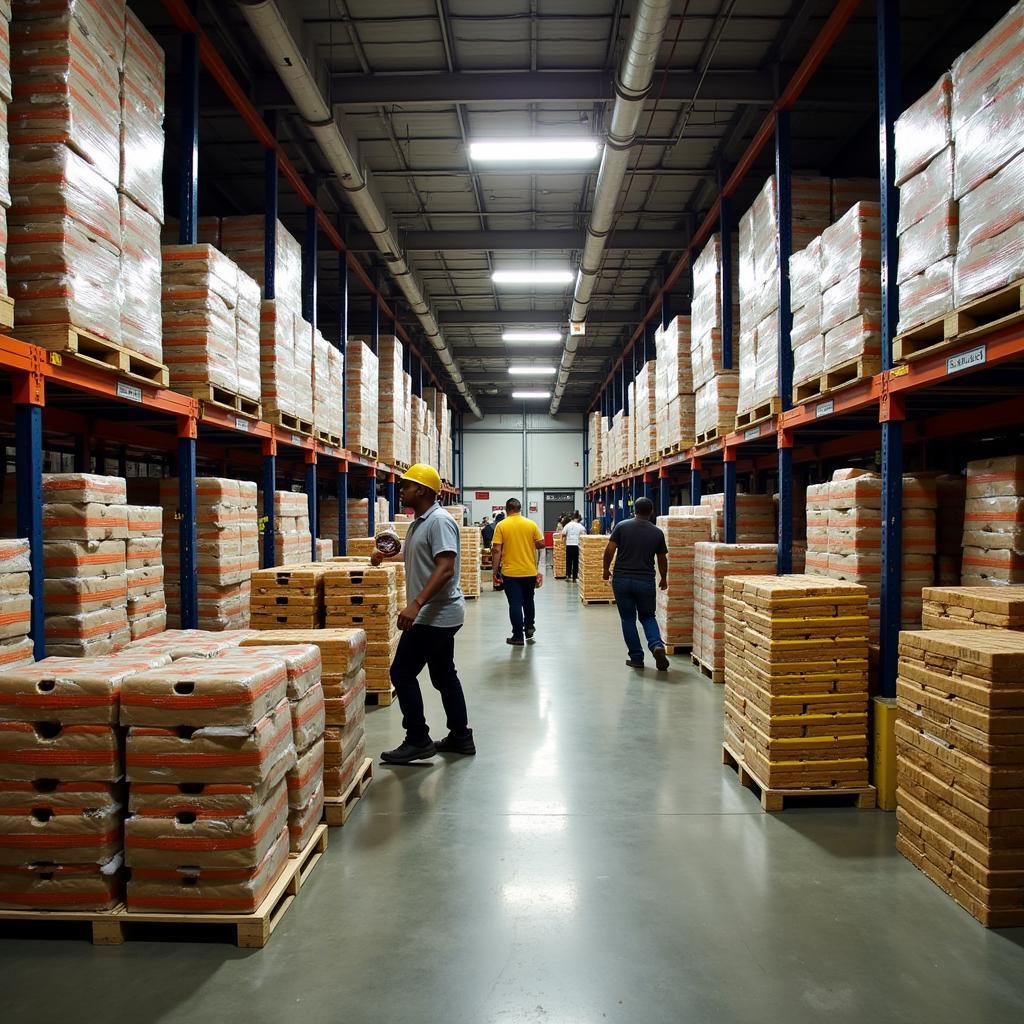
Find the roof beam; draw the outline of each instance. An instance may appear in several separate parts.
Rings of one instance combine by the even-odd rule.
[[[576,229],[539,229],[535,230],[473,230],[405,231],[400,234],[400,241],[406,251],[434,252],[439,251],[500,251],[577,250],[583,247],[584,231]],[[686,247],[687,239],[685,233],[669,230],[617,230],[611,235],[607,248],[613,250],[672,251]],[[349,248],[354,251],[376,251],[371,238],[366,234],[353,233],[348,240]]]

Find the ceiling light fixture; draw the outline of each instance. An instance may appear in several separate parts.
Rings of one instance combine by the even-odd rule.
[[[550,163],[591,161],[597,159],[601,150],[601,142],[590,138],[559,138],[528,137],[519,139],[481,140],[469,143],[470,160],[484,162],[517,163],[539,162]]]
[[[495,271],[492,275],[492,281],[496,284],[527,284],[550,285],[563,285],[572,283],[576,277],[571,270],[530,270],[513,270]]]
[[[507,331],[502,334],[502,340],[511,343],[557,343],[563,341],[563,334],[558,331]]]
[[[531,399],[550,399],[551,391],[529,390],[524,391],[513,391],[511,398],[516,399],[528,400]]]
[[[509,375],[528,376],[548,376],[556,374],[556,368],[552,366],[528,366],[510,366],[508,370]]]

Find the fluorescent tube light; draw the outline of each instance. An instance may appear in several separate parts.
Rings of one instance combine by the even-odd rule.
[[[511,163],[519,164],[533,162],[553,163],[566,162],[584,162],[598,159],[602,146],[597,140],[588,138],[560,138],[526,137],[517,139],[481,140],[470,143],[469,156],[473,161]]]
[[[517,284],[562,285],[572,283],[575,278],[573,271],[569,270],[528,270],[515,270],[495,271],[492,275],[492,281],[496,284]]]
[[[549,376],[556,374],[556,368],[552,366],[513,366],[508,369],[509,375],[528,376]]]
[[[515,343],[554,343],[561,342],[564,336],[558,331],[507,331],[502,334],[502,340],[506,342]]]
[[[512,391],[512,399],[548,399],[551,395],[551,391],[529,390],[523,391]]]

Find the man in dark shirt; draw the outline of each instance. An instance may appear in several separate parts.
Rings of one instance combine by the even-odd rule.
[[[490,521],[489,517],[485,516],[481,524],[482,543],[484,548],[489,550],[491,543],[495,529],[495,525]]]
[[[644,668],[644,654],[637,627],[638,617],[659,672],[669,669],[669,661],[656,619],[655,559],[660,573],[660,590],[667,590],[667,544],[663,531],[652,521],[653,503],[649,498],[641,497],[634,503],[634,517],[617,524],[611,534],[603,555],[604,580],[610,579],[621,621],[622,631],[629,655],[626,665],[635,668]],[[610,572],[613,558],[615,559],[614,575]]]

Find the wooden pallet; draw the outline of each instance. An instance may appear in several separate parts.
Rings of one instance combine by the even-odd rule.
[[[715,683],[721,683],[725,680],[722,672],[718,671],[702,662],[697,656],[691,653],[691,660],[693,665],[705,676]]]
[[[692,644],[675,644],[667,643],[664,645],[667,654],[671,656],[682,656],[690,653]]]
[[[360,445],[349,446],[351,451],[364,457],[376,461],[378,458],[378,452]]]
[[[475,600],[481,595],[477,594],[470,594],[464,592],[463,595],[465,600]]]
[[[317,430],[316,437],[319,442],[327,446],[338,448],[342,447],[342,440],[340,435],[333,434],[327,431]]]
[[[715,440],[724,435],[727,431],[717,426],[707,431],[696,434],[695,443],[698,445],[708,443]]]
[[[604,604],[609,605],[615,603],[613,598],[584,598],[581,594],[580,601],[585,605],[589,605]]]
[[[8,296],[4,295],[0,295],[0,327],[7,328],[13,327],[14,321],[14,300]]]
[[[261,401],[238,395],[231,391],[211,384],[206,384],[177,389],[207,404],[211,405],[255,419],[261,419],[262,409]]]
[[[753,426],[779,414],[781,410],[781,399],[773,396],[769,401],[761,404],[748,411],[737,414],[736,423],[736,429],[738,430]]]
[[[328,827],[340,827],[344,825],[371,783],[373,776],[373,762],[371,758],[365,758],[349,786],[340,797],[326,797],[324,803],[324,820]]]
[[[312,423],[276,409],[266,409],[263,413],[263,419],[267,422],[302,435],[313,436],[313,427]]]
[[[20,340],[42,347],[51,353],[51,362],[59,363],[64,356],[69,356],[88,364],[126,375],[142,382],[160,387],[167,387],[169,382],[169,372],[166,366],[146,356],[133,352],[94,333],[68,325],[21,326],[17,327],[17,335]]]
[[[793,389],[793,402],[797,404],[823,397],[842,388],[872,377],[881,370],[881,359],[876,356],[861,356],[845,362],[813,379],[797,385]]]
[[[365,692],[365,704],[368,706],[375,706],[388,707],[396,700],[396,692],[394,686],[387,690],[373,690],[367,689]]]
[[[723,743],[722,750],[722,763],[736,769],[741,786],[760,791],[761,808],[767,812],[783,811],[788,800],[810,799],[834,801],[844,803],[851,802],[859,809],[872,809],[876,808],[877,790],[872,786],[842,789],[836,788],[778,789],[766,788],[746,766],[743,760],[734,753],[727,744]]]
[[[967,342],[1024,319],[1024,279],[992,293],[966,303],[951,312],[897,335],[893,343],[894,360],[909,362]]]
[[[0,926],[17,922],[37,925],[42,922],[66,927],[56,928],[54,937],[63,937],[67,925],[88,925],[94,945],[120,945],[140,932],[138,937],[152,940],[155,928],[142,926],[168,926],[193,932],[206,940],[214,928],[231,928],[237,946],[244,948],[263,948],[313,870],[324,855],[328,842],[327,826],[321,823],[303,852],[289,857],[282,872],[259,908],[252,914],[191,914],[131,912],[123,904],[107,911],[92,912],[74,911],[0,911]]]

